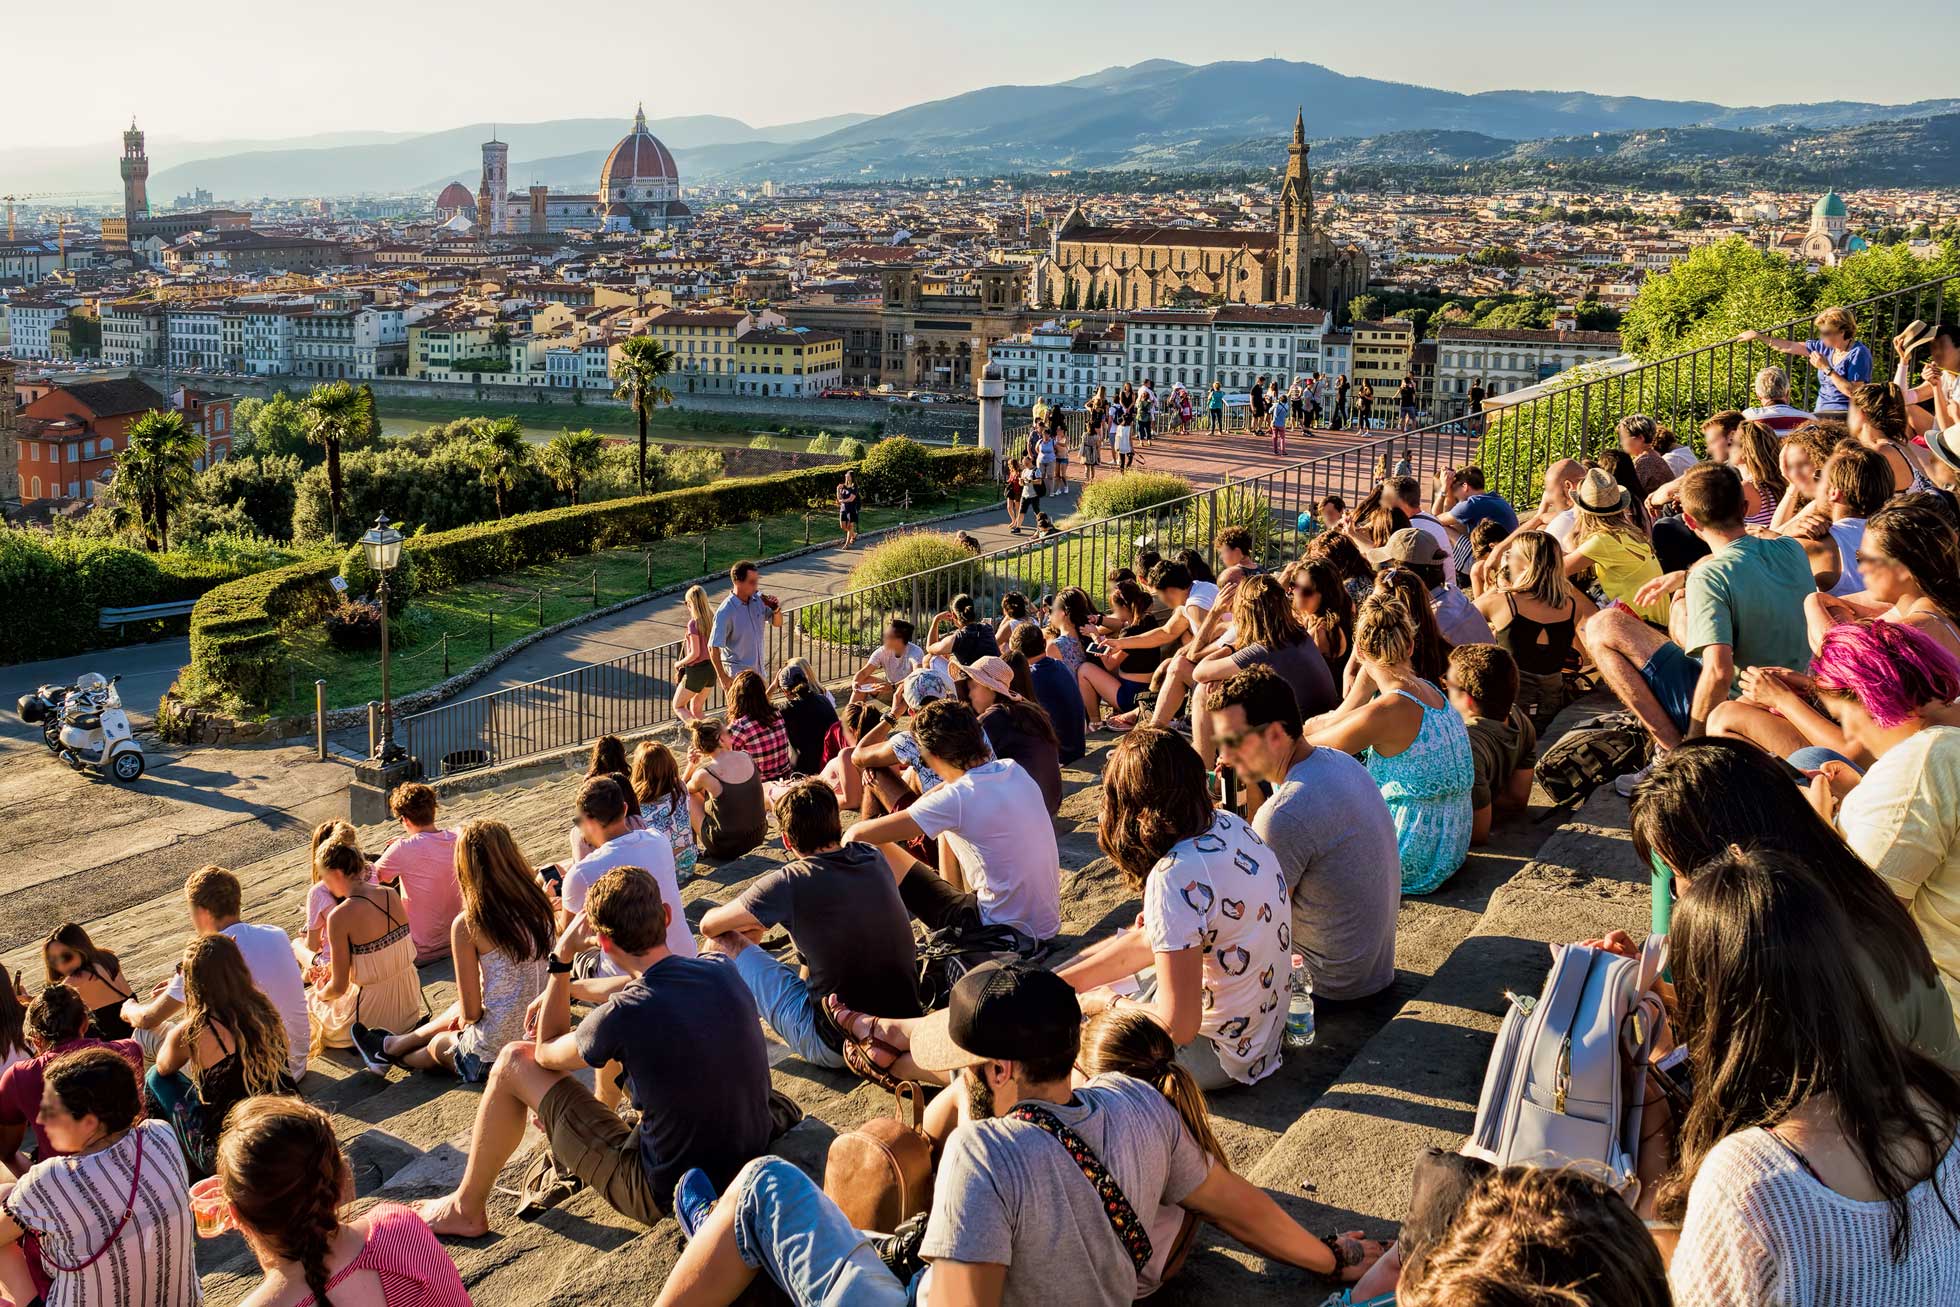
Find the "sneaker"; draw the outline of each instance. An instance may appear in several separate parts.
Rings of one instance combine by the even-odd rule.
[[[399,1065],[398,1060],[385,1053],[384,1042],[393,1032],[367,1027],[356,1021],[350,1029],[350,1040],[367,1069],[378,1074],[385,1074],[390,1067]]]
[[[1618,776],[1614,783],[1615,790],[1622,798],[1631,798],[1639,785],[1646,780],[1652,770],[1652,763],[1635,772]]]
[[[719,1196],[712,1182],[703,1170],[694,1167],[683,1174],[676,1186],[673,1198],[673,1211],[685,1238],[692,1239],[711,1213]]]

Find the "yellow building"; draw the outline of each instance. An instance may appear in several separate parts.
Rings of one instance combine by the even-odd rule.
[[[841,383],[843,360],[843,338],[840,333],[806,329],[757,329],[742,334],[734,343],[736,393],[750,395],[813,397]]]
[[[675,379],[691,390],[701,380],[734,374],[737,337],[754,324],[750,314],[738,308],[714,308],[710,309],[672,309],[649,318],[644,333],[676,355]],[[710,383],[711,388],[721,388],[721,383]]]
[[[1415,341],[1412,323],[1408,319],[1392,318],[1386,320],[1355,322],[1351,328],[1350,379],[1356,390],[1365,381],[1372,385],[1375,395],[1375,412],[1377,417],[1394,406],[1396,389],[1410,372]]]
[[[484,358],[500,352],[493,343],[493,325],[454,318],[432,318],[408,327],[407,376],[412,379],[436,380],[473,379],[451,373],[455,364],[465,360]]]

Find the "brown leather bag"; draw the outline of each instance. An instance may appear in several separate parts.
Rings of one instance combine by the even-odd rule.
[[[857,1229],[890,1234],[907,1218],[930,1209],[932,1189],[932,1144],[920,1126],[923,1113],[922,1085],[908,1081],[897,1086],[893,1115],[876,1117],[833,1140],[827,1155],[823,1189]],[[905,1120],[908,1103],[911,1121]]]

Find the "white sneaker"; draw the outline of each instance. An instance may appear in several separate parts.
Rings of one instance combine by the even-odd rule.
[[[1635,772],[1619,776],[1615,779],[1614,788],[1622,798],[1631,798],[1637,788],[1651,773],[1654,764],[1650,764]]]

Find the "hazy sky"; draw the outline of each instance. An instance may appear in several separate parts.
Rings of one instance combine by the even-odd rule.
[[[1337,71],[1459,90],[1556,89],[1751,104],[1840,98],[1895,103],[1956,93],[1950,40],[1913,37],[1925,13],[1889,33],[1862,20],[1865,54],[1837,60],[1804,27],[1803,8],[1724,0],[1649,0],[1637,5],[1585,0],[1419,0],[1372,4],[1287,0],[995,0],[963,5],[884,0],[755,0],[735,4],[597,0],[562,5],[521,0],[204,0],[188,9],[160,9],[150,0],[96,0],[84,22],[95,35],[77,44],[55,44],[10,61],[0,149],[112,140],[133,112],[155,139],[265,138],[348,130],[431,130],[478,121],[626,115],[642,97],[652,118],[718,112],[758,126],[849,111],[880,112],[993,84],[1050,82],[1155,57],[1191,62],[1276,57],[1322,63]],[[1817,20],[1841,30],[1846,12],[1825,7]]]

